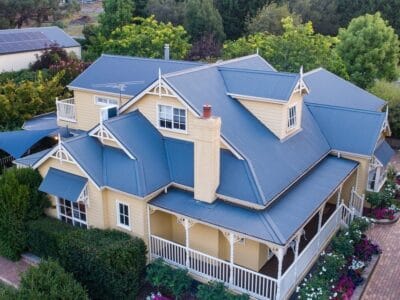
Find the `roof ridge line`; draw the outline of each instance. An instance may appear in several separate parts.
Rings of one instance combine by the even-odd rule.
[[[268,74],[280,76],[299,76],[299,74],[297,73],[288,72],[274,71],[261,70],[251,69],[246,69],[234,67],[222,67],[218,66],[218,69],[223,71],[224,70],[236,72],[249,73],[253,73]]]
[[[323,107],[324,108],[330,109],[334,109],[350,111],[364,113],[376,115],[386,114],[383,112],[379,111],[375,111],[357,108],[355,108],[340,106],[327,104],[323,104],[312,102],[305,101],[307,106]]]
[[[272,230],[274,235],[282,242],[280,243],[285,243],[285,240],[282,234],[279,229],[271,218],[268,213],[268,211],[266,215],[264,212],[259,213],[259,215],[262,222],[267,224]]]
[[[202,65],[204,64],[200,62],[199,62],[183,60],[177,60],[171,59],[167,60],[162,58],[156,58],[142,57],[136,56],[122,55],[114,54],[102,53],[100,57],[111,57],[127,59],[134,60],[153,61],[163,62],[167,63],[169,62],[185,64]]]

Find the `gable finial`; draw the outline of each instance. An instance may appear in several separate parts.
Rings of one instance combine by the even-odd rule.
[[[256,50],[256,54],[259,55],[259,47],[257,47]]]
[[[303,65],[301,65],[300,70],[300,79],[303,79]]]
[[[161,72],[161,68],[159,68],[158,81],[158,90],[159,98],[161,98],[161,84],[162,86],[161,81],[162,76]]]

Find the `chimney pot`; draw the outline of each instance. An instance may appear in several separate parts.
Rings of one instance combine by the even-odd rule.
[[[207,119],[211,117],[212,113],[212,109],[211,105],[210,105],[207,104],[203,106],[203,118]]]
[[[165,60],[169,60],[170,58],[170,49],[169,44],[165,44],[164,47],[164,58]]]

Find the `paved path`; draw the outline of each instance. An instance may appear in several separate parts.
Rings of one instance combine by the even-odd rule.
[[[30,266],[30,265],[23,260],[21,260],[18,262],[12,262],[0,256],[0,281],[2,281],[6,283],[15,287],[19,286],[20,280],[20,274],[26,271]]]
[[[379,243],[383,251],[382,255],[366,289],[362,300],[396,300],[400,299],[400,220],[396,223],[391,225],[375,225],[369,230],[368,235],[371,239]]]

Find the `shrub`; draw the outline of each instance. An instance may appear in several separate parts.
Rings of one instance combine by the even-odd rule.
[[[323,260],[320,262],[318,270],[318,275],[327,282],[330,282],[335,281],[339,278],[341,271],[345,265],[346,261],[344,256],[340,254],[333,253],[329,253],[322,256]]]
[[[323,278],[316,276],[308,276],[310,277],[304,279],[303,283],[301,285],[297,290],[298,294],[299,294],[298,298],[301,299],[316,300],[325,299],[329,299],[330,295],[330,286]]]
[[[63,268],[55,261],[44,261],[36,268],[30,268],[22,277],[21,283],[18,295],[20,299],[65,299],[84,300],[88,299],[87,293],[81,285],[77,282],[75,280],[71,274],[65,272]]]
[[[167,265],[160,258],[148,266],[146,279],[155,287],[160,291],[161,288],[167,291],[167,293],[172,294],[176,298],[178,298],[188,291],[191,285],[192,281],[188,275],[187,270],[181,269],[174,269]]]
[[[106,230],[91,229],[87,230],[75,230],[68,233],[60,240],[59,247],[59,257],[61,265],[69,272],[73,273],[76,279],[84,285],[88,290],[90,298],[97,299],[134,299],[136,296],[142,283],[142,279],[146,264],[146,247],[144,243],[141,239],[132,237],[124,233],[113,230]]]
[[[225,287],[223,283],[219,282],[214,282],[212,281],[207,284],[203,284],[198,286],[198,290],[196,294],[196,297],[200,300],[217,300],[221,299],[234,300],[244,300],[249,299],[249,296],[245,294],[241,295],[236,295],[229,292],[228,291]]]
[[[26,223],[30,220],[37,218],[44,213],[44,208],[48,206],[48,201],[44,194],[37,191],[40,181],[40,176],[37,171],[30,169],[20,169],[12,168],[4,173],[0,178],[0,254],[12,260],[17,260],[26,247]]]
[[[50,258],[48,257],[56,258],[59,256],[60,248],[60,242],[63,237],[70,232],[76,230],[82,230],[59,221],[59,220],[46,217],[40,219],[29,222],[27,226],[27,245],[29,250],[36,255],[45,258]]]
[[[5,300],[16,300],[17,298],[17,292],[14,288],[3,285],[0,282],[0,299]]]
[[[341,231],[332,241],[332,250],[338,254],[342,255],[347,258],[348,257],[349,257],[353,254],[354,250],[354,242],[351,238],[348,230],[344,231]]]

